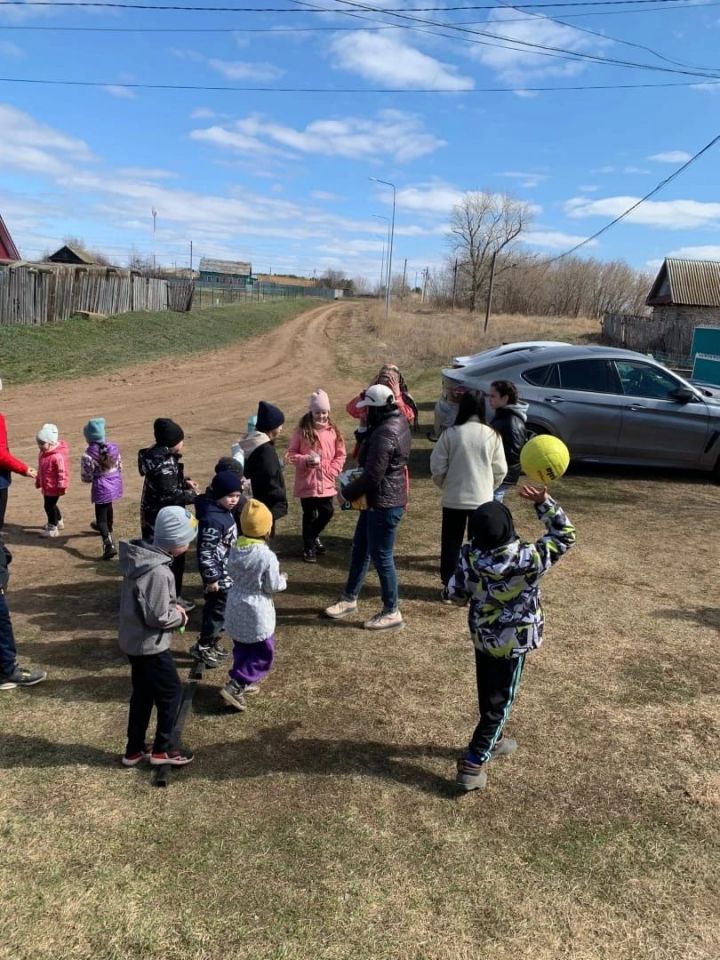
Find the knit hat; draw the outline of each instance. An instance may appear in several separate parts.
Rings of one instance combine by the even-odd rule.
[[[256,427],[258,431],[266,433],[283,425],[285,421],[285,417],[282,411],[276,406],[265,401],[260,401],[258,407]]]
[[[155,522],[153,544],[163,549],[169,549],[188,545],[197,536],[197,520],[186,508],[179,506],[170,506],[161,509],[158,513]]]
[[[170,418],[159,418],[154,421],[153,430],[155,439],[158,444],[170,448],[174,447],[184,439],[184,432],[182,428]]]
[[[267,536],[271,531],[273,524],[273,518],[269,509],[262,503],[255,499],[250,499],[243,508],[241,515],[241,526],[242,532],[245,536],[250,538],[261,539]]]
[[[515,540],[518,536],[515,530],[512,514],[504,504],[494,501],[490,501],[477,508],[471,516],[468,525],[468,534],[473,546],[483,550],[493,550]]]
[[[330,403],[328,395],[324,390],[319,388],[311,394],[309,402],[309,410],[313,413],[330,413]]]
[[[236,472],[228,470],[216,473],[210,484],[213,495],[216,500],[235,493],[240,493],[242,488],[242,478],[238,476]]]
[[[105,441],[105,437],[106,423],[105,418],[98,417],[89,420],[83,429],[83,433],[85,438],[88,443],[96,442],[101,443]]]
[[[377,384],[369,387],[365,392],[364,398],[357,402],[356,406],[359,408],[370,407],[385,407],[389,403],[394,401],[394,395],[392,390],[386,386],[381,384]]]
[[[55,424],[47,423],[41,427],[36,436],[39,443],[56,443],[59,438],[59,433],[58,428]]]
[[[217,463],[214,468],[214,473],[218,474],[229,471],[241,478],[244,476],[243,464],[233,457],[222,457]]]

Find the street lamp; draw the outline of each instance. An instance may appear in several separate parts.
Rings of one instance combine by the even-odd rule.
[[[382,290],[384,282],[387,290],[387,285],[385,275],[385,258],[386,244],[383,240],[383,248],[381,261],[380,284],[380,290]],[[382,219],[387,222],[387,249],[389,249],[390,231],[390,218],[383,215],[372,214],[372,216],[379,219]]]
[[[391,297],[392,259],[394,239],[395,209],[396,211],[396,187],[394,183],[374,177],[369,177],[369,180],[383,184],[392,188],[393,192],[393,203],[389,245],[388,260],[388,270],[387,268],[388,281],[386,291],[386,317],[388,317]]]

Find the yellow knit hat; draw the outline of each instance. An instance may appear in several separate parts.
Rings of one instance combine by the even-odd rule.
[[[273,523],[273,518],[269,509],[262,503],[255,499],[250,499],[243,508],[241,515],[241,523],[242,533],[247,537],[257,539],[261,539],[265,537],[270,533]]]

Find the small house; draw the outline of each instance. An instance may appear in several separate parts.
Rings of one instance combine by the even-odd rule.
[[[13,241],[8,229],[0,215],[0,261],[20,261],[21,259],[19,252]]]
[[[660,269],[645,303],[653,309],[653,319],[672,322],[683,321],[693,326],[700,324],[720,325],[720,261],[667,258]]]
[[[202,258],[199,265],[199,284],[226,285],[245,285],[252,282],[252,268],[250,263],[244,262],[229,261],[207,258]]]
[[[96,261],[88,252],[78,248],[67,245],[64,245],[53,253],[45,258],[46,262],[59,264],[80,265],[90,266],[96,264]]]

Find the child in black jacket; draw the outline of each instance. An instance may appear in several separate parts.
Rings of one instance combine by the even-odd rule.
[[[16,648],[13,629],[8,606],[5,595],[9,579],[9,564],[12,559],[11,553],[0,539],[0,691],[10,690],[18,686],[26,687],[34,685],[44,680],[47,675],[45,671],[39,670],[31,670],[20,667],[16,660]]]
[[[252,487],[253,498],[263,503],[271,512],[273,519],[273,534],[276,521],[288,514],[288,504],[282,465],[274,446],[274,442],[281,432],[285,421],[284,413],[277,407],[265,401],[259,401],[256,428],[240,439],[239,444],[244,456],[244,472]]]

